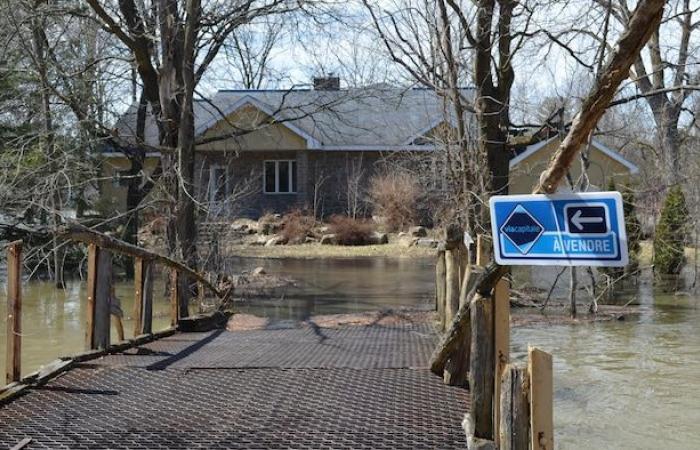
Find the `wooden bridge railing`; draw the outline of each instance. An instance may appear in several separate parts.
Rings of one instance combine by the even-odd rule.
[[[134,338],[153,334],[153,295],[155,268],[157,263],[169,269],[169,281],[170,321],[171,327],[177,327],[189,315],[188,306],[189,297],[183,294],[192,281],[196,281],[201,300],[205,290],[211,290],[224,306],[233,294],[232,285],[225,287],[216,286],[202,274],[173,259],[124,242],[109,236],[78,225],[72,225],[63,229],[61,235],[65,239],[86,243],[88,247],[87,272],[86,345],[86,350],[106,350],[111,344],[112,298],[114,294],[112,259],[113,253],[134,257],[134,325],[133,334]],[[7,250],[8,299],[7,326],[6,378],[7,384],[19,381],[21,377],[21,325],[22,241],[9,243]],[[117,326],[120,341],[124,340],[122,323],[120,317]]]
[[[489,297],[476,296],[468,308],[470,317],[465,323],[471,328],[465,335],[461,353],[451,354],[442,368],[444,383],[452,385],[469,386],[471,399],[470,411],[465,420],[465,427],[469,440],[469,449],[536,450],[553,450],[552,379],[552,356],[535,348],[529,348],[527,368],[510,363],[510,317],[509,282],[502,278]],[[438,327],[445,332],[456,317],[458,309],[468,300],[474,283],[491,259],[488,238],[483,235],[478,236],[476,248],[467,249],[463,239],[463,229],[453,225],[446,229],[444,241],[439,248],[436,267],[436,307],[438,314]]]

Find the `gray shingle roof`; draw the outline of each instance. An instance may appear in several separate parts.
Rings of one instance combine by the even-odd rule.
[[[422,89],[398,89],[365,88],[334,91],[312,90],[291,90],[287,91],[271,90],[250,91],[246,90],[223,90],[218,92],[209,100],[195,102],[195,126],[200,134],[237,108],[249,102],[275,113],[275,117],[297,131],[306,135],[319,146],[331,148],[362,146],[403,146],[430,129],[443,120],[443,100],[430,90]],[[116,124],[119,136],[127,141],[134,141],[136,107],[132,105]],[[146,130],[146,142],[151,145],[157,145],[157,130],[153,118],[149,115]]]

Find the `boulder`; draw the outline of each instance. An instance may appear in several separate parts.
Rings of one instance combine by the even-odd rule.
[[[320,241],[316,238],[311,236],[307,236],[304,241],[304,243],[310,244],[313,243],[317,243]]]
[[[403,236],[405,237],[401,237],[398,241],[398,244],[402,247],[408,248],[409,247],[413,246],[418,240],[419,239],[414,237],[408,236]]]
[[[425,227],[419,226],[414,226],[409,229],[409,234],[414,237],[426,237],[427,235],[427,231]]]
[[[371,237],[370,242],[371,244],[376,245],[381,245],[388,244],[389,241],[387,233],[375,232]]]
[[[334,234],[324,234],[321,238],[320,242],[322,246],[323,245],[335,245],[336,243],[336,235]]]
[[[286,244],[286,239],[281,236],[274,236],[268,240],[265,244],[266,247],[269,247],[278,245],[282,245]]]
[[[434,239],[428,238],[420,238],[415,241],[414,245],[419,247],[432,248],[437,248],[439,243],[439,241]]]
[[[256,276],[263,275],[267,274],[266,273],[265,269],[261,266],[257,266],[253,271],[252,274]]]

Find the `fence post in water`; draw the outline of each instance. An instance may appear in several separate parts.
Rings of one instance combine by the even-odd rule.
[[[86,343],[87,349],[104,349],[109,346],[111,326],[110,319],[110,302],[112,282],[112,268],[111,253],[98,247],[94,244],[88,244],[87,311]]]
[[[170,294],[171,316],[171,325],[176,326],[178,322],[179,317],[178,313],[179,307],[179,274],[176,268],[170,268]]]
[[[446,281],[445,252],[444,245],[440,244],[438,250],[436,268],[436,310],[438,315],[439,327],[440,331],[444,331],[446,324],[445,310],[446,286]]]
[[[135,288],[134,315],[135,319],[134,330],[134,336],[138,336],[142,334],[148,334],[152,333],[152,294],[153,290],[152,273],[152,262],[140,258],[135,258]]]
[[[513,364],[505,365],[500,382],[500,397],[498,398],[500,415],[500,422],[497,432],[499,436],[499,450],[528,450],[530,443],[530,405],[528,400],[529,390],[529,378],[525,368],[520,368]]]
[[[528,348],[528,371],[530,382],[531,399],[530,404],[531,436],[531,450],[553,450],[553,394],[552,355],[533,347]]]
[[[21,262],[22,242],[20,241],[10,243],[7,252],[7,274],[8,278],[7,289],[7,320],[6,325],[7,329],[6,370],[6,381],[8,384],[19,380],[21,375],[21,304],[22,300],[21,289],[22,260]]]

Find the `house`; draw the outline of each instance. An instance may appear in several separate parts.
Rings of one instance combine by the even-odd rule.
[[[372,173],[390,158],[437,154],[435,138],[440,130],[449,127],[444,100],[428,89],[399,89],[380,86],[358,89],[340,89],[339,78],[316,78],[314,89],[274,90],[221,90],[208,100],[195,103],[195,121],[197,140],[195,195],[207,208],[209,219],[238,216],[256,217],[268,212],[282,212],[299,207],[311,208],[322,214],[350,211]],[[534,145],[514,148],[511,164],[511,193],[525,193],[531,190],[558,141],[558,137],[549,137]],[[612,149],[595,140],[591,145],[589,176],[592,187],[605,188],[607,177],[614,175],[628,176],[636,172],[636,167]],[[102,185],[103,197],[118,210],[125,206],[125,189],[118,175],[129,168],[129,162],[120,152],[105,151],[104,175],[115,181]],[[128,142],[134,135],[136,110],[132,106],[117,123],[118,135]],[[146,125],[146,143],[157,145],[157,129],[150,119]],[[144,170],[152,171],[161,155],[154,152],[148,154]],[[581,169],[574,167],[574,176]]]

